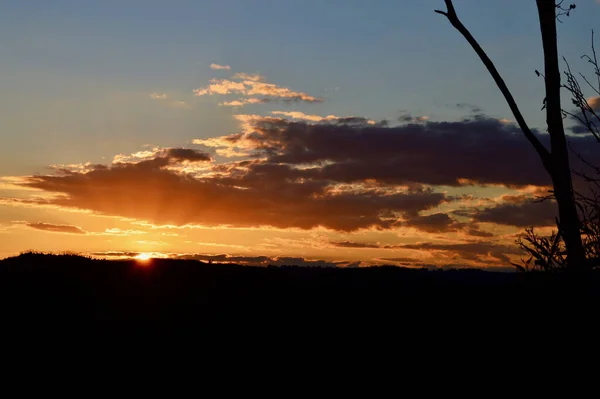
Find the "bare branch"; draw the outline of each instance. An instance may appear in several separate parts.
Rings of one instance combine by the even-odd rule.
[[[562,5],[564,2],[564,0],[560,0],[556,5],[557,10],[556,14],[556,18],[558,22],[563,23],[560,19],[561,16],[566,15],[567,17],[570,16],[570,12],[576,8],[576,4],[570,4],[569,7],[563,7]]]
[[[434,11],[447,17],[452,26],[458,30],[473,48],[492,76],[495,82],[505,98],[520,128],[530,143],[531,143],[541,159],[544,166],[550,175],[554,174],[551,166],[550,153],[533,133],[527,124],[518,107],[510,91],[493,63],[472,35],[459,19],[451,0],[444,0],[447,8],[446,12],[439,10]]]
[[[597,79],[597,87],[595,87],[588,81],[586,77],[580,74],[586,82],[596,93],[600,95],[600,64],[599,64],[595,48],[594,39],[594,31],[593,29],[591,35],[592,41],[591,45],[592,51],[592,56],[584,54],[581,58],[586,60],[593,65],[594,69],[594,73]]]

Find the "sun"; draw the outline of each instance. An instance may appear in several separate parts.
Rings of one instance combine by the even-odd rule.
[[[141,253],[134,257],[139,262],[146,263],[150,261],[151,259],[151,254],[149,253]]]

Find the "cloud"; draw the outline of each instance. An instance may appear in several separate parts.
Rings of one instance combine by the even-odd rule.
[[[188,109],[192,107],[186,102],[184,101],[172,101],[168,104],[171,106],[175,108],[183,108]]]
[[[391,228],[402,213],[416,213],[438,205],[444,201],[444,195],[425,189],[408,189],[391,193],[371,188],[335,188],[329,181],[294,179],[288,167],[248,161],[234,164],[214,165],[210,173],[196,177],[170,168],[174,163],[199,159],[204,161],[204,155],[171,150],[157,151],[154,158],[115,163],[110,166],[99,166],[88,172],[69,172],[29,177],[23,185],[58,194],[42,202],[30,199],[34,203],[95,211],[102,214],[124,216],[159,224],[183,225],[188,224],[246,226],[266,226],[308,229],[321,226],[335,230],[348,231],[372,227]]]
[[[89,256],[113,259],[126,258],[134,258],[140,255],[140,252],[124,251],[103,251],[99,252],[92,252],[88,253]]]
[[[475,105],[467,103],[458,103],[454,105],[457,108],[470,111],[473,114],[480,114],[484,111],[481,108]]]
[[[541,202],[534,202],[529,198],[519,203],[505,203],[498,206],[477,211],[470,214],[473,219],[480,222],[486,222],[519,227],[524,228],[534,226],[556,226],[556,218],[558,211],[557,206],[555,202],[548,200]]]
[[[178,100],[168,101],[162,101],[163,100],[167,100],[168,96],[166,93],[162,93],[154,92],[150,94],[150,98],[154,99],[155,100],[160,100],[165,105],[176,108],[190,108],[190,106],[187,102]]]
[[[264,81],[264,77],[258,74],[237,73],[233,75],[232,79],[247,81],[254,81],[258,82],[260,81]]]
[[[514,187],[531,185],[546,186],[551,184],[533,149],[517,127],[491,118],[479,117],[458,122],[431,122],[390,127],[380,124],[373,125],[368,119],[355,117],[334,119],[312,123],[255,115],[235,115],[242,124],[242,133],[196,142],[216,148],[221,154],[252,155],[266,158],[265,163],[279,166],[298,178],[317,179],[348,183],[370,181],[392,185],[418,184],[456,186],[494,184]],[[595,144],[590,138],[571,139],[571,145],[593,160],[599,158],[592,150]],[[311,164],[320,166],[299,171],[297,166]],[[548,143],[547,136],[538,134],[542,142]]]
[[[425,122],[429,120],[429,116],[421,116],[415,117],[410,113],[406,111],[402,111],[401,110],[399,118],[398,116],[398,121],[405,123],[409,123],[407,122],[414,123]]]
[[[236,115],[242,126],[240,133],[195,141],[221,153],[243,155],[245,159],[215,164],[207,152],[178,148],[155,148],[128,155],[116,155],[112,165],[88,165],[85,169],[55,170],[52,174],[23,177],[16,185],[49,193],[47,198],[27,198],[27,205],[53,206],[132,218],[158,225],[184,225],[291,228],[308,229],[320,227],[338,231],[354,231],[362,229],[396,229],[405,226],[432,233],[451,232],[486,238],[491,234],[479,230],[477,222],[495,222],[520,226],[526,223],[503,209],[510,204],[509,199],[494,208],[469,208],[460,213],[433,211],[442,204],[459,200],[436,190],[435,186],[498,185],[513,187],[546,186],[549,182],[534,151],[515,126],[482,116],[457,122],[429,122],[391,127],[359,116],[310,122],[255,115]],[[589,138],[581,137],[573,141],[577,148],[593,147]],[[5,198],[4,203],[25,206],[24,200]],[[537,211],[527,212],[529,220]]]
[[[490,257],[504,263],[510,262],[510,258],[506,255],[522,255],[523,251],[516,246],[512,246],[490,242],[473,242],[469,243],[444,244],[434,243],[405,244],[397,247],[404,249],[408,249],[419,250],[429,252],[445,252],[450,254],[454,257],[459,257],[463,259],[487,263],[484,257]]]
[[[51,232],[57,233],[80,234],[87,234],[87,232],[76,226],[70,225],[59,225],[40,222],[34,223],[25,222],[21,223],[28,227],[35,229]]]
[[[210,84],[207,88],[193,90],[196,96],[210,95],[219,94],[223,95],[233,93],[239,93],[246,94],[247,90],[245,84],[241,82],[236,82],[224,79],[221,80],[217,79],[211,79]]]
[[[299,101],[311,103],[322,102],[323,99],[309,95],[306,93],[295,91],[285,87],[270,83],[267,83],[263,77],[259,75],[250,75],[243,73],[238,73],[231,78],[234,80],[224,79],[211,79],[208,86],[194,90],[195,96],[218,95],[239,94],[250,97],[253,96],[261,96],[268,99],[290,101]],[[231,105],[232,102],[224,103],[232,106],[242,106],[249,103],[239,99]]]
[[[600,96],[595,97],[591,97],[587,99],[587,103],[592,111],[588,109],[582,110],[578,108],[572,111],[569,120],[574,123],[569,127],[571,131],[576,134],[591,134],[590,129],[584,122],[590,123],[592,125],[592,129],[597,132],[600,127]]]
[[[185,148],[169,148],[159,152],[160,155],[168,158],[174,161],[202,162],[208,162],[212,160],[211,156],[208,154],[197,150]]]
[[[249,104],[260,104],[265,103],[271,101],[267,98],[261,98],[263,99],[255,98],[248,98],[246,99],[242,99],[230,101],[219,103],[220,106],[243,107],[242,106]]]
[[[92,235],[113,236],[131,236],[138,235],[147,234],[147,232],[139,230],[127,229],[126,230],[118,228],[108,228],[103,232],[95,232],[91,233]]]
[[[228,65],[221,65],[214,63],[213,62],[210,66],[211,69],[216,70],[229,70],[232,68]]]
[[[436,213],[424,216],[420,215],[415,215],[404,222],[404,225],[415,228],[421,231],[433,233],[452,232],[461,230],[468,226],[464,223],[460,223],[455,219],[444,213]],[[476,227],[471,227],[471,231],[477,231]]]
[[[121,154],[116,155],[113,160],[113,164],[122,164],[126,163],[135,164],[145,162],[144,165],[153,165],[157,167],[162,167],[171,164],[186,163],[209,162],[213,160],[209,153],[193,149],[185,148],[162,148],[156,147],[151,150],[146,150],[127,155]],[[72,169],[68,171],[72,172],[74,171],[81,172],[87,172],[99,169],[108,168],[104,165],[96,165],[86,164],[86,169]]]
[[[333,242],[329,243],[336,247],[349,248],[365,248],[369,249],[378,248],[376,249],[383,248],[377,243],[368,243],[358,242],[345,241],[341,242]]]
[[[511,261],[509,255],[521,255],[522,251],[516,246],[511,246],[492,242],[480,241],[461,243],[430,243],[430,242],[411,244],[384,245],[374,243],[346,242],[332,242],[333,246],[348,248],[365,248],[400,251],[399,250],[421,251],[425,253],[429,256],[434,252],[433,256],[437,258],[435,263],[446,263],[452,259],[456,260],[469,261],[484,264],[490,264],[507,263]],[[403,262],[407,265],[419,266],[424,265],[423,260],[412,257],[401,256],[403,257],[386,257],[380,259],[397,262]]]
[[[301,112],[295,111],[272,111],[272,115],[280,115],[294,119],[310,121],[315,122],[319,122],[329,120],[333,120],[340,119],[340,117],[333,115],[329,115],[325,117],[314,115],[306,114]]]
[[[388,261],[396,263],[402,263],[408,266],[412,264],[417,263],[421,264],[422,260],[416,258],[404,257],[394,257],[390,258],[379,258],[384,261]]]

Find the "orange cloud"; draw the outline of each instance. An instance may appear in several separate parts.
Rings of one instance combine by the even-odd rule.
[[[265,79],[261,75],[257,74],[237,73],[233,75],[232,79],[248,81],[254,81],[259,82],[257,81],[262,81]]]
[[[331,120],[338,119],[340,118],[334,115],[329,115],[324,117],[316,115],[311,115],[296,111],[272,111],[272,115],[280,115],[288,117],[295,119],[304,120],[315,122],[319,122],[325,120]]]
[[[208,86],[203,88],[195,89],[193,93],[197,96],[214,95],[241,94],[247,96],[261,96],[273,99],[278,99],[288,101],[318,102],[322,102],[323,100],[305,93],[291,90],[291,89],[274,84],[265,82],[263,77],[256,75],[249,75],[241,73],[234,75],[233,79],[241,80],[239,81],[224,79],[211,79]],[[237,100],[232,106],[241,106],[250,103],[255,103],[256,99],[245,102],[241,100]],[[263,98],[262,102],[266,101]]]
[[[161,156],[135,163],[116,163],[109,167],[101,165],[86,173],[71,172],[52,175],[28,177],[25,186],[59,194],[55,197],[39,202],[34,199],[27,200],[35,203],[89,210],[103,214],[124,216],[159,224],[183,225],[188,224],[215,225],[293,227],[307,229],[321,226],[336,230],[350,231],[369,227],[390,228],[396,220],[393,213],[418,212],[435,206],[445,199],[443,195],[426,190],[410,190],[401,193],[389,194],[372,190],[330,191],[328,181],[294,179],[294,172],[284,168],[279,171],[268,165],[250,164],[215,165],[211,174],[197,178],[166,168],[172,163],[188,158],[188,154],[179,154],[171,152],[168,160]]]
[[[91,233],[92,235],[113,236],[130,236],[147,234],[147,232],[139,230],[128,229],[112,228],[108,228],[103,232],[95,232]]]
[[[254,98],[248,98],[246,99],[242,99],[219,103],[219,105],[223,106],[240,107],[241,107],[248,104],[258,104],[265,103],[269,101],[269,99],[263,98],[264,99]]]

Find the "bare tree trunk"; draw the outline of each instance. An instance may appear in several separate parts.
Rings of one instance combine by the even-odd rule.
[[[580,221],[577,213],[573,191],[568,152],[563,122],[560,91],[561,87],[559,63],[557,44],[556,17],[556,5],[555,0],[536,0],[538,9],[543,46],[545,65],[546,113],[547,125],[551,143],[551,169],[550,174],[552,178],[554,189],[554,193],[559,209],[559,228],[565,242],[567,251],[567,265],[574,270],[585,268],[585,254],[582,243],[580,229]]]
[[[580,222],[577,211],[573,190],[571,172],[569,163],[568,150],[563,123],[560,94],[561,87],[557,43],[556,20],[556,5],[555,0],[536,0],[538,8],[545,61],[546,110],[548,130],[551,140],[551,151],[548,151],[530,129],[524,119],[511,93],[493,64],[485,52],[457,16],[452,0],[444,0],[448,11],[434,10],[440,14],[446,16],[450,22],[463,36],[475,51],[490,73],[505,98],[523,133],[535,149],[553,182],[555,196],[559,210],[559,230],[565,242],[567,249],[567,265],[570,270],[581,270],[586,268],[585,253],[581,238]]]

